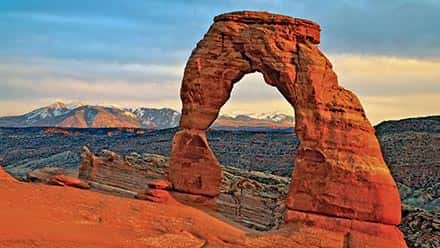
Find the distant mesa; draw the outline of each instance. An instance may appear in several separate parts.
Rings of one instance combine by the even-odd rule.
[[[178,111],[168,108],[121,108],[113,106],[90,105],[82,102],[66,104],[61,102],[57,102],[37,109],[23,115],[0,117],[0,127],[53,127],[76,128],[134,128],[153,129],[157,130],[178,127],[181,115]],[[282,113],[274,112],[270,113],[262,113],[258,114],[250,113],[224,116],[220,116],[212,127],[216,129],[227,130],[246,130],[250,131],[277,130],[292,130],[294,121],[293,117]]]

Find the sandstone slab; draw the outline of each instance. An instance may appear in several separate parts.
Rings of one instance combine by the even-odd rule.
[[[44,167],[46,168],[36,169],[32,171],[27,174],[27,180],[38,183],[48,183],[51,178],[55,176],[61,175],[65,175],[68,173],[63,168],[53,167]]]
[[[62,186],[68,186],[83,189],[90,189],[90,185],[86,182],[77,178],[72,177],[64,175],[57,175],[52,177],[51,177],[48,182],[48,184]]]

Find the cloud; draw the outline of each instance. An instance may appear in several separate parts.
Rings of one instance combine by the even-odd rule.
[[[98,63],[91,61],[44,59],[12,60],[0,60],[0,114],[15,114],[22,113],[57,100],[68,101],[84,101],[92,103],[110,103],[130,107],[140,106],[171,107],[180,109],[179,91],[184,65],[149,64]],[[440,98],[440,62],[419,59],[353,54],[328,54],[333,64],[341,85],[357,93],[371,120],[375,123],[381,120],[426,114],[439,114]],[[234,86],[230,99],[222,109],[222,113],[243,112],[267,112],[278,111],[291,113],[292,109],[276,89],[266,84],[260,72],[247,75]]]
[[[329,54],[328,56],[332,62],[340,84],[358,95],[372,123],[377,123],[383,120],[404,118],[414,116],[440,114],[440,62],[420,59],[354,54]],[[279,111],[291,113],[291,108],[276,89],[265,84],[261,74],[255,73],[246,76],[234,86],[231,98],[222,109],[222,113],[241,112],[264,112]]]
[[[45,105],[57,100],[68,101],[75,101],[79,100],[91,103],[110,103],[128,107],[141,106],[169,106],[179,109],[179,88],[183,70],[183,65],[130,64],[103,63],[99,64],[87,61],[71,61],[47,59],[31,59],[27,60],[0,61],[0,114],[19,114],[40,106]],[[14,101],[17,107],[12,108]],[[28,103],[23,106],[23,102]]]
[[[438,93],[419,93],[396,97],[384,96],[369,96],[360,98],[369,119],[374,125],[385,120],[393,120],[414,117],[434,115],[440,115],[440,112],[438,106],[440,106],[440,98]]]
[[[73,79],[86,81],[90,83],[101,80],[111,83],[113,81],[125,81],[130,84],[149,83],[147,82],[166,84],[179,82],[183,72],[183,65],[163,64],[131,64],[109,63],[99,63],[90,61],[72,60],[42,59],[13,59],[9,58],[4,60],[0,60],[0,79],[6,81],[11,78],[17,78],[29,80],[38,80],[50,78],[63,80],[66,79]]]
[[[377,0],[365,1],[283,1],[279,0],[269,1],[179,1],[175,0],[165,1],[107,1],[89,0],[86,5],[83,1],[26,1],[26,3],[5,0],[0,3],[0,29],[4,38],[0,40],[0,56],[46,57],[101,61],[113,61],[121,63],[184,63],[191,50],[212,23],[212,18],[221,13],[246,9],[251,10],[264,10],[314,20],[322,25],[322,47],[325,52],[383,55],[389,56],[440,59],[440,20],[438,16],[440,9],[440,2],[431,0],[381,1]]]
[[[355,92],[360,98],[372,119],[377,120],[408,116],[417,113],[438,114],[438,101],[440,94],[440,22],[440,2],[431,0],[347,1],[343,0],[333,1],[295,1],[273,0],[240,1],[228,0],[212,2],[199,0],[179,1],[147,1],[139,0],[125,1],[109,0],[104,3],[98,0],[80,1],[21,1],[5,0],[0,3],[0,114],[21,113],[56,100],[81,100],[93,103],[107,102],[124,106],[167,106],[180,108],[178,93],[184,65],[196,43],[207,30],[214,16],[221,13],[246,9],[251,10],[264,10],[314,20],[322,26],[322,41],[320,47],[330,58],[338,75],[341,85]],[[264,83],[260,74],[251,74],[240,81],[233,90],[231,100],[225,106],[223,111],[291,111],[289,106],[277,91]]]
[[[436,93],[440,95],[440,61],[436,61],[408,58],[382,56],[351,54],[328,54],[329,57],[333,64],[341,85],[353,90],[362,96],[372,96],[376,95],[389,96],[399,96],[424,93]]]

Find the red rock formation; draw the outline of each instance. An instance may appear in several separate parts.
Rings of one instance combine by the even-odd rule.
[[[344,236],[345,243],[348,245],[343,247],[351,247],[355,248],[360,247],[382,247],[386,248],[391,247],[401,248],[406,246],[402,233],[395,226],[386,224],[362,221],[350,219],[326,216],[320,214],[306,213],[292,210],[288,210],[286,216],[286,222],[299,223],[305,226],[309,226],[314,228],[321,229],[330,230]]]
[[[67,186],[74,187],[82,189],[89,189],[90,187],[90,185],[88,183],[81,180],[80,179],[64,175],[56,175],[49,179],[48,184],[62,186]]]
[[[219,195],[218,188],[221,177],[219,164],[209,147],[205,137],[205,131],[215,120],[221,108],[229,98],[233,87],[245,74],[257,71],[262,73],[267,84],[276,87],[295,109],[295,130],[301,142],[295,163],[295,168],[286,204],[290,211],[321,214],[340,218],[387,224],[398,232],[394,226],[400,222],[400,211],[401,205],[398,190],[383,159],[379,144],[374,132],[357,97],[351,92],[339,86],[336,75],[329,60],[324,56],[317,46],[320,41],[320,26],[310,21],[262,12],[245,12],[228,13],[216,17],[212,26],[194,50],[186,66],[181,89],[181,97],[183,105],[180,126],[184,129],[175,136],[171,155],[169,176],[175,188],[180,191],[211,196]]]
[[[219,189],[221,178],[220,164],[211,150],[208,145],[207,139],[204,131],[193,129],[187,129],[177,133],[174,138],[173,143],[173,148],[171,153],[170,164],[169,177],[176,190],[196,194],[200,194],[210,196],[215,196],[219,194]]]
[[[169,181],[163,180],[154,180],[150,182],[147,183],[148,187],[155,189],[167,190],[171,190],[172,189],[172,185]]]
[[[32,182],[44,183],[48,183],[51,178],[57,176],[62,175],[66,175],[73,176],[73,174],[69,173],[69,172],[62,168],[54,167],[46,167],[42,168],[36,169],[27,174],[27,180],[28,180]]]
[[[149,184],[152,180],[162,179],[167,177],[167,158],[158,155],[150,154],[138,155],[140,154],[132,154],[132,156],[123,157],[111,151],[104,150],[98,155],[93,154],[87,147],[83,147],[84,152],[81,155],[81,165],[79,169],[79,178],[89,183],[95,189],[120,195],[135,196],[137,192],[144,190],[145,186]]]
[[[180,204],[170,193],[169,191],[161,189],[152,189],[148,188],[143,191],[138,193],[135,197],[135,198],[143,200],[147,200],[153,202],[159,203],[176,204]]]
[[[147,183],[147,187],[144,191],[138,192],[138,194],[134,197],[142,200],[146,200],[159,203],[178,204],[180,204],[171,194],[168,190],[172,190],[172,184],[168,181],[161,179],[157,179],[159,180],[154,180]]]

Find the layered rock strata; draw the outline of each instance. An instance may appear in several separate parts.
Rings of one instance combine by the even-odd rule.
[[[394,226],[327,216],[296,211],[288,211],[286,215],[285,199],[287,195],[289,182],[288,178],[275,176],[263,173],[222,166],[222,180],[220,186],[220,195],[214,198],[214,210],[240,224],[257,230],[264,231],[280,228],[285,221],[285,215],[287,221],[308,228],[300,230],[314,230],[313,233],[318,232],[315,228],[329,230],[337,236],[343,242],[355,242],[359,239],[373,247],[405,247],[400,232]],[[157,203],[172,204],[179,204],[176,200],[186,199],[192,201],[206,200],[196,195],[175,193],[171,184],[167,181],[168,159],[162,156],[153,154],[138,154],[134,153],[124,157],[111,153],[119,159],[108,160],[110,151],[102,151],[101,155],[96,155],[87,150],[82,154],[83,162],[81,166],[82,179],[87,181],[93,189],[119,195],[133,196],[139,199],[152,201]],[[145,168],[144,181],[137,181],[140,185],[134,185],[121,181],[119,176],[112,176],[108,177],[108,173],[118,173],[122,170],[118,167],[125,168],[130,167]],[[128,175],[122,177],[129,181],[131,177],[135,177],[136,170],[128,170]],[[94,167],[95,177],[84,177],[91,174],[85,171]],[[90,166],[90,160],[99,165],[105,163],[105,167]],[[308,233],[294,235],[303,238]],[[377,246],[376,242],[383,242],[383,246]],[[377,235],[383,238],[372,238]],[[102,180],[106,175],[108,179]]]
[[[169,165],[168,158],[154,154],[142,154],[133,153],[124,157],[105,149],[97,156],[85,148],[81,156],[80,178],[88,182],[93,189],[119,195],[129,196],[161,203],[176,203],[172,194],[179,196],[172,192],[173,186],[167,182]],[[214,199],[216,211],[236,222],[254,229],[265,231],[279,227],[284,222],[285,204],[284,204],[288,189],[287,187],[289,182],[287,178],[270,175],[259,172],[249,171],[228,167],[221,167],[223,177],[219,188],[220,194]]]
[[[205,137],[205,131],[217,117],[221,108],[229,98],[233,87],[245,74],[256,72],[262,73],[266,83],[277,88],[295,110],[295,131],[301,143],[295,161],[295,168],[286,202],[288,210],[287,216],[297,216],[302,214],[324,216],[326,220],[312,221],[287,217],[288,221],[311,223],[311,225],[327,221],[324,227],[334,228],[339,219],[345,223],[340,231],[355,241],[348,247],[360,247],[366,235],[373,240],[378,234],[370,231],[370,223],[387,227],[378,229],[387,233],[380,240],[389,247],[403,247],[404,243],[402,236],[395,226],[401,222],[401,204],[397,187],[383,159],[381,150],[373,128],[367,118],[358,98],[351,92],[339,86],[337,78],[330,62],[317,47],[320,41],[320,26],[310,21],[263,12],[244,11],[225,14],[216,17],[211,27],[193,51],[186,65],[181,88],[181,98],[183,105],[180,126],[183,130],[175,135],[171,154],[169,176],[176,190],[189,193],[213,196],[220,194],[221,170],[217,160],[211,151]],[[363,223],[355,226],[351,223]]]
[[[144,190],[145,186],[152,180],[166,178],[168,174],[167,171],[167,166],[163,166],[167,163],[167,159],[160,155],[148,154],[138,155],[140,154],[132,154],[131,156],[123,157],[118,154],[108,150],[102,150],[98,157],[96,156],[85,146],[81,155],[81,164],[79,170],[79,178],[88,181],[92,188],[111,193],[129,196],[135,196],[140,191]]]

